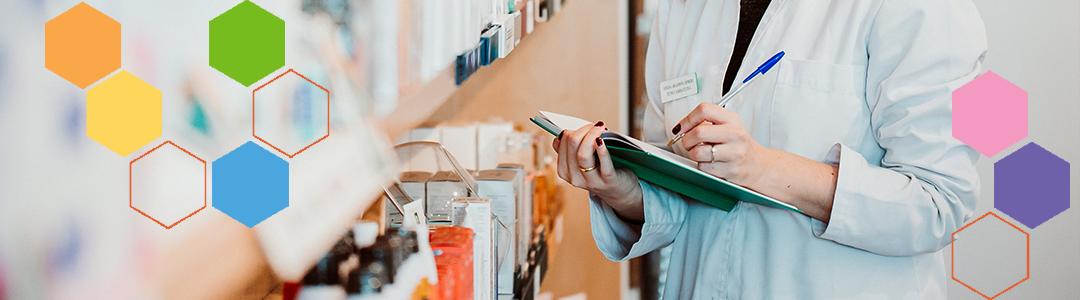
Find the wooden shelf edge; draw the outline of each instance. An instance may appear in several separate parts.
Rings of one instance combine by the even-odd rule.
[[[441,107],[444,102],[459,88],[455,82],[455,65],[451,64],[433,79],[414,92],[399,98],[397,105],[391,113],[379,119],[379,127],[389,138],[393,139],[419,125]]]
[[[393,140],[412,129],[424,123],[449,100],[459,87],[456,83],[456,64],[451,64],[433,79],[406,95],[399,97],[397,105],[392,112],[384,116],[377,118],[380,129],[387,137]],[[530,35],[534,34],[548,23],[552,23],[554,19],[550,19],[545,23],[536,23],[533,31]],[[477,73],[486,71],[491,66],[485,66],[478,69]],[[501,58],[491,63],[493,64],[500,63]],[[524,43],[520,43],[515,47],[520,47]]]

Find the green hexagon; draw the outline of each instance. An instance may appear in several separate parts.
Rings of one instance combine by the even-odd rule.
[[[249,86],[285,65],[285,22],[281,19],[250,1],[244,1],[210,21],[209,56],[210,66],[214,68],[245,86]]]

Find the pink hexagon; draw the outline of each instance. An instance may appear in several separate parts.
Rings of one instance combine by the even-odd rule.
[[[1028,97],[1027,92],[994,73],[989,71],[953,92],[953,136],[986,156],[991,157],[1027,136],[1028,130]]]

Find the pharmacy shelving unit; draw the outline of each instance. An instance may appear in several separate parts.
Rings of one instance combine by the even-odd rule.
[[[215,210],[206,210],[203,217],[209,219],[202,227],[189,226],[175,229],[188,232],[185,238],[154,258],[153,289],[166,299],[276,299],[280,296],[282,283],[275,274],[263,249],[256,231],[237,226],[229,216]],[[456,66],[451,64],[425,83],[410,89],[409,93],[400,96],[395,109],[385,116],[376,119],[375,124],[382,133],[392,139],[424,123],[435,115],[460,88],[455,79]],[[559,18],[552,18],[548,23],[536,23],[533,35],[556,22]],[[371,190],[371,204],[383,203],[374,199],[381,196],[381,191]],[[493,67],[482,67],[474,76],[492,72]],[[553,255],[557,245],[544,248],[545,255]],[[512,56],[529,49],[524,48],[508,54]],[[492,65],[503,63],[500,59],[493,61]]]
[[[627,74],[619,54],[625,52],[620,38],[624,33],[625,4],[616,0],[575,1],[545,23],[538,23],[535,31],[526,36],[508,56],[480,69],[460,86],[455,85],[451,69],[445,70],[435,79],[399,98],[397,108],[380,121],[381,128],[392,139],[397,139],[410,129],[420,126],[454,125],[493,120],[509,120],[523,125],[524,130],[533,129],[526,121],[540,110],[561,112],[587,119],[607,121],[613,130],[626,130],[626,95],[622,95]],[[598,250],[589,231],[589,211],[586,192],[561,182],[556,196],[565,199],[566,207],[554,217],[559,225],[552,225],[549,239],[549,262],[541,289],[558,297],[584,292],[591,296],[604,298],[624,294],[629,281],[615,275],[628,273],[628,265],[609,261]]]

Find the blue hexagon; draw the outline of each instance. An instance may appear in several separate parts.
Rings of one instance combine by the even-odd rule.
[[[1030,143],[994,164],[995,172],[995,208],[999,210],[1028,227],[1033,229],[1069,208],[1070,204],[1070,164],[1057,156],[1034,143]]]
[[[212,206],[250,228],[289,206],[289,166],[286,161],[254,143],[249,141],[212,163]]]

